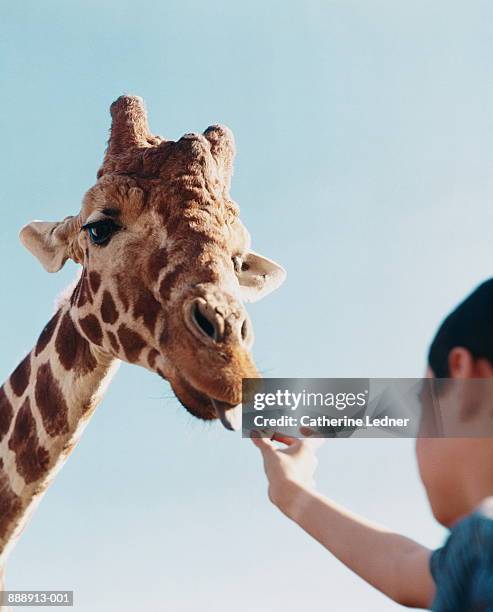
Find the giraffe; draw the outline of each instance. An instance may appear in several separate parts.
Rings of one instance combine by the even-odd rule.
[[[194,416],[204,420],[219,419],[227,429],[238,429],[242,378],[259,376],[251,355],[254,332],[243,303],[260,299],[282,283],[286,274],[280,266],[250,249],[250,235],[239,219],[239,208],[229,195],[235,146],[232,134],[225,126],[213,125],[200,134],[187,134],[175,142],[150,134],[143,100],[136,96],[121,96],[109,107],[112,119],[109,142],[95,184],[85,193],[80,212],[59,222],[32,221],[20,231],[20,240],[49,273],[58,271],[69,258],[80,265],[80,274],[71,289],[67,291],[34,346],[0,389],[0,579],[5,560],[39,500],[75,445],[121,361],[143,366],[168,381],[181,404]]]

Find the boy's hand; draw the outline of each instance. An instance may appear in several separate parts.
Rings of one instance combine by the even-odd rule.
[[[261,438],[256,432],[252,432],[252,440],[262,453],[265,473],[269,482],[268,492],[270,500],[284,512],[291,515],[296,512],[301,493],[308,490],[313,490],[315,486],[314,475],[318,463],[315,452],[325,440],[317,439],[297,439],[275,434],[272,439]],[[272,440],[285,444],[286,448],[277,448]]]
[[[434,597],[435,589],[429,566],[431,551],[408,538],[371,523],[349,512],[314,490],[314,475],[317,464],[315,451],[325,440],[317,439],[295,439],[276,434],[272,439],[286,445],[279,449],[272,440],[258,437],[252,431],[252,440],[262,453],[265,472],[269,482],[269,498],[284,513],[324,546],[348,567],[369,583],[402,605],[428,609]],[[311,433],[303,428],[300,433],[307,435]]]

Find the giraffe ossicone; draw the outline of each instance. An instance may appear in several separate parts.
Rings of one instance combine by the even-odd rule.
[[[23,228],[19,238],[49,272],[57,272],[69,258],[83,267],[77,284],[41,333],[35,346],[0,389],[0,565],[35,504],[72,449],[104,391],[119,360],[143,366],[168,380],[178,399],[191,414],[205,420],[220,419],[227,429],[237,429],[242,379],[259,376],[250,353],[254,334],[244,303],[264,297],[282,283],[286,274],[278,264],[250,250],[250,236],[239,218],[239,208],[229,195],[235,147],[231,131],[220,125],[208,127],[203,134],[188,134],[175,142],[150,134],[143,100],[135,96],[122,96],[111,105],[112,125],[107,150],[94,186],[85,194],[80,212],[57,223],[34,221]]]

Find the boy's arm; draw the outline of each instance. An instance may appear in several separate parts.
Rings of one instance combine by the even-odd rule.
[[[435,587],[429,568],[430,550],[410,539],[375,525],[349,512],[315,491],[313,487],[313,476],[316,466],[314,447],[319,441],[276,438],[288,445],[286,449],[277,449],[269,439],[253,438],[254,443],[262,452],[266,474],[269,481],[269,497],[278,508],[324,546],[345,565],[366,581],[400,604],[415,607],[429,607],[434,597]]]

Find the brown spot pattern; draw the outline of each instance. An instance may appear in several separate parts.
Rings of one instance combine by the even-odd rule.
[[[84,375],[95,369],[97,365],[96,359],[91,352],[89,344],[86,339],[81,336],[76,329],[69,313],[65,312],[60,324],[55,342],[55,346],[62,366],[68,371],[74,371],[79,374]]]
[[[120,348],[116,337],[114,333],[110,331],[107,331],[107,335],[108,337],[113,350],[117,355],[118,353]]]
[[[118,312],[114,301],[110,292],[105,289],[103,296],[101,307],[101,313],[103,321],[106,323],[112,324],[116,322],[118,318]]]
[[[62,310],[58,310],[55,314],[51,319],[46,325],[40,335],[37,342],[35,351],[35,355],[38,356],[46,347],[52,337]]]
[[[159,356],[159,352],[155,349],[151,349],[149,352],[147,359],[148,360],[148,364],[150,368],[154,368],[155,366],[156,360]]]
[[[182,276],[186,270],[185,264],[178,264],[174,269],[166,274],[161,283],[159,291],[160,295],[164,302],[168,301],[170,297],[172,291],[175,286]]]
[[[39,367],[37,374],[35,389],[35,400],[42,418],[43,424],[48,434],[53,437],[62,434],[67,433],[69,429],[68,418],[68,410],[66,402],[61,390],[56,380],[53,375],[50,364],[47,362]]]
[[[22,504],[19,496],[16,495],[11,488],[7,474],[3,470],[3,462],[0,471],[0,539],[5,541],[12,529],[12,524],[15,518],[20,512],[22,508]]]
[[[31,363],[30,354],[28,354],[21,362],[14,371],[10,377],[10,381],[12,389],[16,396],[21,397],[26,389],[29,383],[30,376],[31,370]]]
[[[16,465],[18,473],[22,476],[27,484],[34,482],[40,478],[46,471],[49,465],[49,453],[44,447],[39,445],[36,427],[36,423],[31,411],[29,398],[26,398],[25,402],[19,410],[16,417],[13,432],[9,442],[9,449],[15,453],[16,457]]]
[[[11,404],[7,397],[3,385],[0,389],[0,442],[8,431],[13,417],[13,409]]]
[[[161,333],[159,337],[159,341],[158,342],[161,347],[166,345],[167,344],[169,339],[168,334],[168,329],[167,325],[164,325]]]
[[[80,326],[91,342],[97,344],[101,344],[102,338],[102,330],[99,322],[96,316],[91,313],[84,318],[79,321]]]
[[[158,279],[161,271],[167,264],[168,260],[167,249],[164,247],[153,252],[149,258],[148,263],[148,270],[150,279],[154,281]]]
[[[94,295],[98,292],[101,282],[101,275],[97,272],[92,270],[89,274],[89,281],[90,287]]]
[[[150,292],[145,291],[141,291],[134,305],[134,317],[137,318],[141,316],[143,319],[144,324],[151,333],[153,334],[158,314],[162,309],[161,305],[154,298]]]
[[[123,324],[118,329],[118,337],[129,362],[135,362],[139,356],[146,343],[140,335]]]

